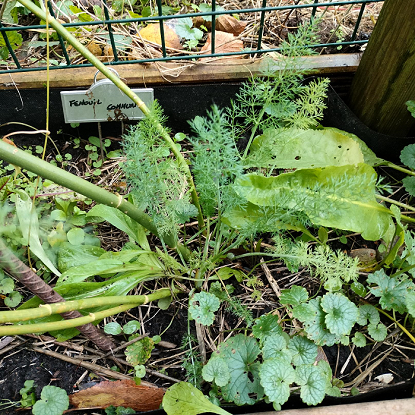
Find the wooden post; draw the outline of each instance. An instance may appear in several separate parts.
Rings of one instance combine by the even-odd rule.
[[[405,102],[409,100],[415,100],[415,0],[385,0],[382,10],[356,74],[352,85],[349,104],[351,108],[360,119],[370,128],[381,133],[400,137],[414,134],[415,120],[410,114],[406,107]]]

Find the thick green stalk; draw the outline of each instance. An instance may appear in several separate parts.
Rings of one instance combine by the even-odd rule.
[[[119,88],[124,93],[133,101],[146,117],[151,117],[151,111],[139,97],[114,73],[110,70],[84,46],[64,27],[51,16],[46,14],[43,10],[38,7],[30,0],[22,0],[21,4],[34,13],[38,17],[44,20],[48,19],[49,24],[84,57]],[[166,142],[184,170],[191,189],[192,200],[198,211],[198,223],[200,228],[204,227],[204,222],[199,200],[188,164],[176,145],[166,130],[157,120],[153,120],[162,137]]]
[[[97,321],[101,320],[106,317],[120,313],[134,307],[134,304],[124,304],[119,306],[96,313],[90,313],[86,316],[69,320],[58,321],[56,322],[42,323],[22,325],[12,325],[0,326],[0,336],[11,335],[19,335],[33,333],[40,333],[52,331],[56,331],[80,326]]]
[[[395,200],[381,195],[376,194],[376,198],[380,200],[385,201],[389,203],[394,204],[398,206],[407,210],[410,210],[415,212],[415,208],[411,206],[401,202]]]
[[[164,288],[147,295],[114,296],[89,298],[79,300],[75,300],[50,304],[41,304],[38,308],[24,309],[19,309],[11,311],[4,311],[0,312],[0,324],[5,323],[9,323],[32,320],[32,319],[46,317],[54,314],[58,314],[74,310],[89,309],[93,307],[97,307],[127,304],[131,304],[131,307],[135,307],[141,305],[163,298],[171,296],[172,292],[168,289]]]
[[[393,163],[388,161],[384,161],[386,162],[379,165],[384,166],[386,166],[405,173],[409,175],[415,176],[415,172],[411,170],[404,168]]]
[[[0,157],[7,162],[24,168],[40,176],[84,195],[99,203],[112,207],[117,208],[154,234],[158,236],[158,231],[150,216],[127,201],[121,196],[112,193],[70,173],[4,142],[0,140]],[[176,240],[172,235],[164,236],[165,242],[172,248],[176,248]]]

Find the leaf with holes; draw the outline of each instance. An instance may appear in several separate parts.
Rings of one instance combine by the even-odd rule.
[[[303,287],[302,287],[294,285],[289,289],[285,289],[281,290],[280,303],[283,304],[288,304],[294,306],[296,306],[308,300],[308,294],[307,290]]]
[[[321,306],[325,313],[327,313],[325,320],[327,328],[329,329],[331,333],[339,335],[348,335],[358,318],[359,314],[358,308],[345,296],[339,293],[328,293],[322,297]]]
[[[225,386],[229,382],[230,378],[229,370],[226,362],[221,358],[213,356],[203,368],[202,373],[203,379],[208,382],[215,382],[219,386]]]
[[[301,398],[306,404],[311,405],[316,405],[321,402],[324,398],[328,380],[323,371],[319,367],[311,365],[301,365],[296,368],[296,383],[301,386],[301,390],[300,394]]]
[[[168,388],[163,398],[162,405],[167,414],[168,415],[197,415],[203,413],[209,412],[221,415],[231,415],[230,413],[221,408],[209,401],[209,399],[199,390],[189,383],[185,382],[179,382]]]
[[[383,269],[381,269],[368,276],[367,282],[370,284],[375,284],[375,286],[370,288],[370,292],[377,297],[380,297],[379,303],[383,309],[388,310],[392,309],[400,313],[406,313],[406,304],[405,299],[408,291],[413,290],[415,286],[413,282],[401,277],[391,277],[387,275]]]
[[[201,292],[194,295],[190,301],[189,312],[192,318],[197,322],[203,325],[208,326],[212,325],[215,317],[214,313],[218,310],[220,306],[220,302],[218,298],[214,295],[210,293],[206,292]]]
[[[256,361],[260,351],[257,341],[253,338],[239,334],[220,345],[216,354],[226,362],[228,366],[230,377],[228,384],[221,388],[223,398],[229,402],[233,402],[238,405],[253,404],[262,398],[263,394],[263,390],[260,384],[259,375],[259,369],[260,363]]]
[[[259,318],[255,320],[255,323],[252,330],[253,335],[262,342],[269,336],[276,334],[282,334],[282,329],[279,323],[279,318],[275,315],[269,314],[267,315],[263,315]]]
[[[290,384],[294,382],[296,378],[295,371],[291,364],[287,363],[276,358],[272,358],[264,361],[260,368],[259,374],[263,388],[269,400],[277,404],[281,405],[287,401],[290,395]]]
[[[305,364],[313,364],[317,356],[318,351],[318,347],[316,344],[305,337],[301,336],[295,336],[289,341],[288,348],[292,355],[292,361],[293,365],[297,366]]]
[[[145,364],[148,359],[150,358],[152,350],[154,349],[154,342],[152,338],[146,337],[130,345],[125,349],[126,360],[134,366],[138,365]],[[135,334],[129,337],[129,341],[140,336],[139,334]]]

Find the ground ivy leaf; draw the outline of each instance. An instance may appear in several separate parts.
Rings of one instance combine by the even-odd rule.
[[[292,357],[292,361],[293,365],[297,366],[305,364],[313,364],[317,356],[318,350],[318,346],[313,342],[302,336],[294,336],[290,341],[287,348],[291,351]]]
[[[294,382],[296,378],[295,371],[291,365],[278,359],[272,358],[264,361],[264,362],[261,366],[259,374],[261,380],[261,384],[264,388],[264,390],[269,400],[278,404],[281,405],[287,401],[290,395],[290,384]]]
[[[260,384],[259,377],[259,369],[260,363],[256,361],[260,351],[257,341],[253,338],[238,334],[220,345],[216,354],[226,362],[228,366],[230,377],[230,381],[222,389],[222,395],[225,400],[230,402],[234,401],[237,405],[252,404],[263,397],[263,390]],[[251,395],[256,394],[256,399]]]
[[[401,162],[407,166],[412,169],[415,169],[415,144],[410,144],[403,148],[401,152],[400,157]]]
[[[380,320],[380,318],[378,310],[373,306],[369,304],[367,304],[359,306],[359,317],[357,321],[358,324],[362,326],[366,325],[368,321],[373,324],[378,324]]]
[[[406,307],[405,300],[408,290],[413,290],[414,285],[411,281],[397,277],[391,277],[387,275],[383,269],[381,269],[368,276],[367,282],[370,284],[375,284],[375,287],[370,287],[371,293],[377,297],[380,297],[379,303],[383,309],[388,310],[392,309],[400,313],[406,313]]]
[[[296,383],[301,385],[301,392],[300,394],[302,401],[309,405],[316,405],[324,399],[326,388],[327,383],[327,379],[324,374],[322,370],[315,366],[311,365],[301,365],[296,368]]]
[[[326,315],[321,307],[321,298],[316,298],[309,301],[307,305],[307,313],[305,321],[298,317],[297,318],[304,323],[308,338],[314,341],[317,345],[321,346],[325,345],[330,346],[334,345],[335,343],[339,341],[339,337],[332,333],[326,328],[325,319]],[[303,311],[305,312],[305,308]]]
[[[358,332],[356,332],[353,337],[352,341],[356,346],[357,347],[365,347],[366,345],[366,338],[362,333]]]
[[[218,310],[220,306],[220,302],[218,298],[214,295],[207,292],[201,292],[194,295],[194,296],[190,301],[189,311],[192,318],[202,325],[208,326],[212,325],[215,317],[214,313]]]
[[[253,335],[262,342],[269,336],[276,334],[282,334],[282,329],[279,324],[279,320],[278,316],[270,314],[266,314],[268,315],[263,315],[259,318],[255,320],[255,323],[252,329]]]
[[[386,326],[382,323],[378,323],[377,325],[375,324],[369,324],[368,328],[368,332],[369,334],[375,341],[380,342],[384,340],[386,338],[387,334],[387,330]]]
[[[322,297],[321,306],[325,313],[327,313],[325,320],[327,328],[329,329],[331,333],[339,335],[348,335],[358,318],[359,314],[358,308],[345,296],[339,293],[328,293]]]
[[[204,394],[188,382],[180,382],[167,389],[162,402],[163,408],[168,415],[194,415],[209,412],[221,415],[231,415],[230,413],[210,402]]]
[[[264,341],[262,350],[262,354],[264,359],[274,358],[278,357],[290,364],[291,361],[291,353],[287,349],[287,342],[282,334],[274,334],[267,337]]]
[[[43,388],[41,394],[41,400],[37,401],[34,405],[32,411],[34,415],[60,415],[69,408],[69,399],[66,391],[60,388],[53,386],[48,385]]]
[[[225,386],[229,382],[230,378],[229,370],[226,362],[222,358],[218,357],[214,357],[209,360],[207,364],[203,367],[202,374],[204,380],[208,382],[214,381],[218,386]]]
[[[281,290],[281,295],[279,300],[281,304],[289,304],[293,306],[296,306],[307,301],[308,299],[308,294],[307,290],[303,287],[302,287],[294,285],[289,289],[285,289]]]
[[[411,196],[415,196],[415,177],[413,176],[408,176],[402,179],[402,184],[404,185],[405,189]]]

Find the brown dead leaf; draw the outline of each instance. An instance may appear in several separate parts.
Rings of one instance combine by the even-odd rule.
[[[117,406],[129,407],[135,410],[144,412],[158,409],[161,403],[165,390],[161,388],[148,386],[136,385],[133,380],[121,380],[117,381],[104,381],[90,388],[80,391],[69,396],[70,402],[73,407],[77,409],[98,408],[106,408],[112,405]]]
[[[219,31],[215,31],[215,53],[223,53],[240,52],[243,48],[243,44],[242,40],[235,38],[231,33],[227,33]],[[205,44],[201,49],[201,53],[211,53],[211,34],[209,32],[207,40]],[[221,59],[230,58],[242,58],[242,55],[235,55],[233,56],[221,57]]]
[[[230,33],[236,36],[243,32],[247,24],[247,22],[241,21],[229,15],[220,15],[216,20],[216,29],[219,31]]]
[[[100,45],[94,41],[91,41],[87,46],[87,48],[93,55],[98,56],[102,56],[102,50]]]
[[[139,31],[140,36],[144,39],[150,42],[157,44],[161,46],[161,41],[160,26],[158,23],[154,23],[148,25]],[[165,41],[166,47],[177,49],[182,49],[182,45],[180,44],[180,40],[178,36],[173,29],[164,24],[164,31]]]

